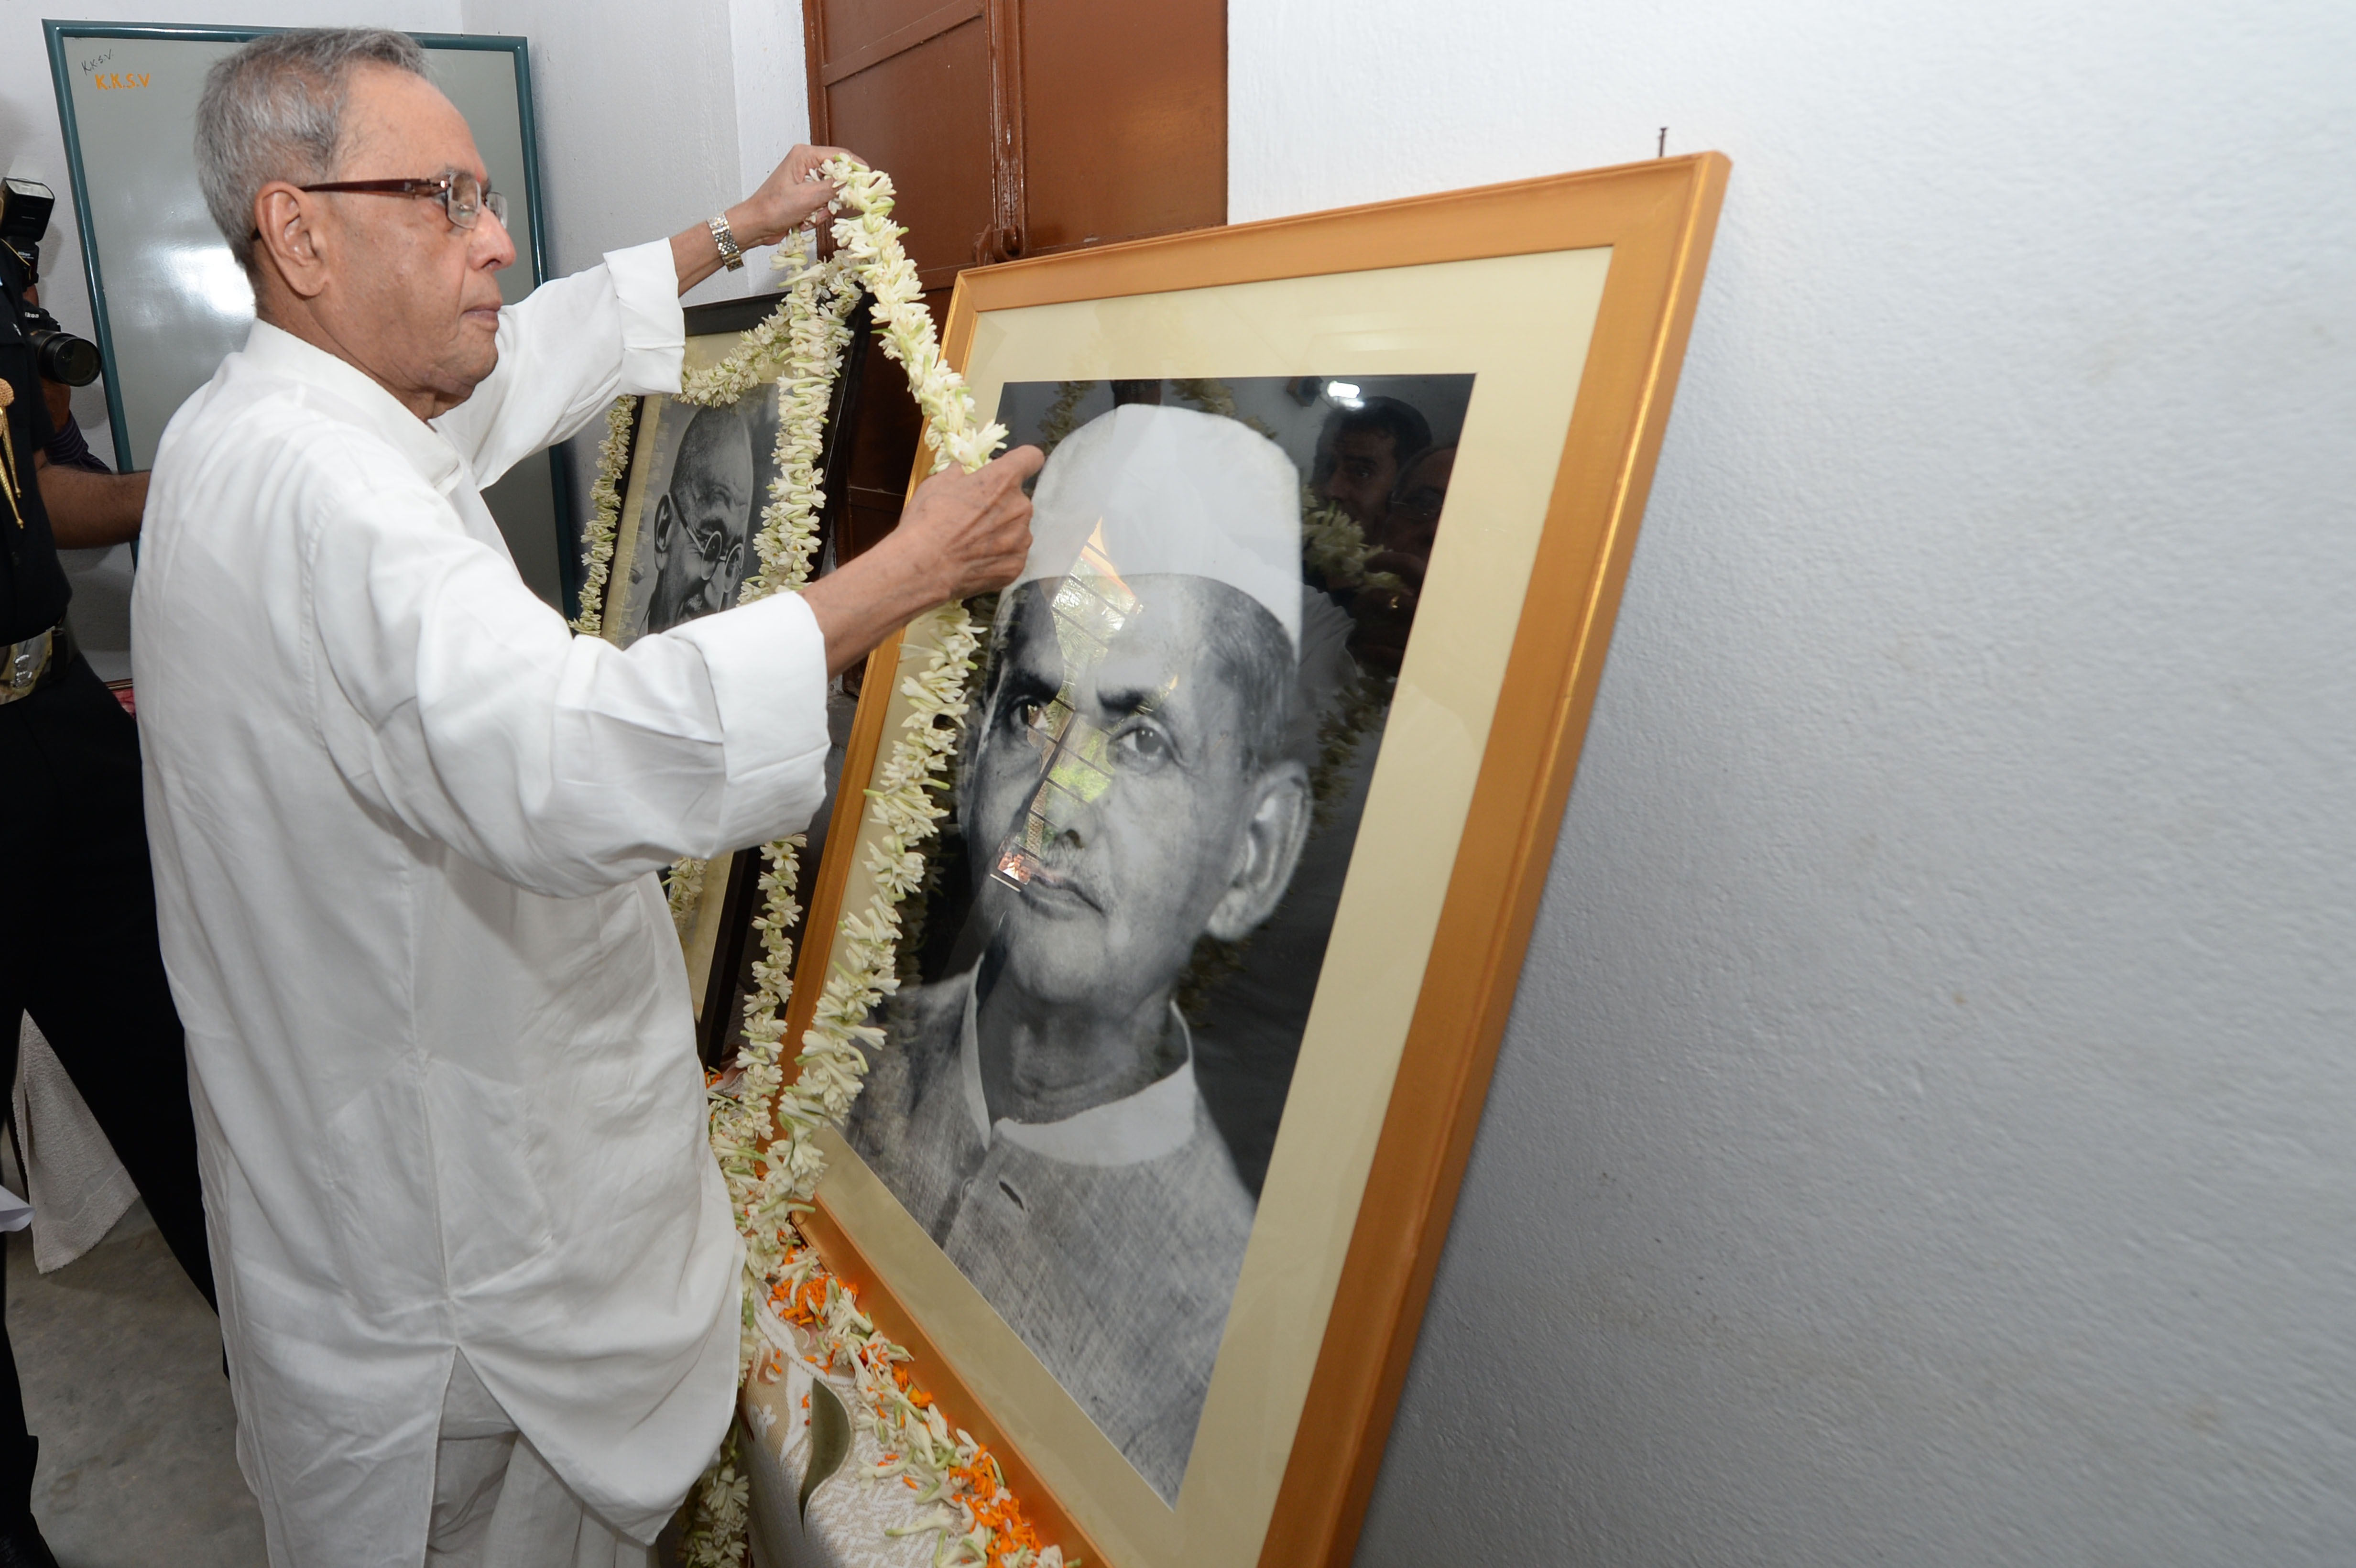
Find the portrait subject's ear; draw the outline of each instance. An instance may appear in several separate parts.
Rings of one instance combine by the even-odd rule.
[[[318,221],[324,211],[316,198],[284,180],[267,183],[256,196],[254,216],[258,239],[253,242],[261,265],[275,272],[288,289],[302,299],[315,298],[325,290],[328,280],[328,254]]]
[[[672,525],[672,513],[667,491],[656,500],[654,517],[654,554],[658,561],[668,553]]]
[[[1272,915],[1287,890],[1305,842],[1312,814],[1312,799],[1306,768],[1297,761],[1286,761],[1263,773],[1254,789],[1251,808],[1238,848],[1237,871],[1206,923],[1207,933],[1222,941],[1238,941]]]

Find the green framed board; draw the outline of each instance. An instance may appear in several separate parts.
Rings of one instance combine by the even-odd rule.
[[[251,288],[207,212],[197,177],[193,144],[195,112],[209,67],[252,38],[284,29],[48,21],[45,27],[119,468],[149,467],[168,418],[244,340],[254,315]],[[468,121],[495,187],[509,192],[519,260],[499,275],[505,301],[514,304],[546,277],[545,239],[527,40],[518,37],[418,34],[435,81]],[[548,602],[569,611],[574,592],[569,477],[558,453],[515,468],[484,493],[525,581]]]

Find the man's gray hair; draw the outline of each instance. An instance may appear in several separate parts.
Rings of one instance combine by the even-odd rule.
[[[426,57],[413,38],[399,31],[359,28],[308,28],[273,34],[254,40],[211,67],[197,114],[196,152],[199,181],[210,215],[250,278],[254,275],[255,203],[263,186],[276,179],[301,185],[332,179],[341,154],[351,72],[361,64],[378,64],[425,77]]]

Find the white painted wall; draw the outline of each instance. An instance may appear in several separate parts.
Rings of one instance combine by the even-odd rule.
[[[2356,9],[2325,3],[1885,5],[1260,0],[1231,8],[1230,208],[1237,220],[1634,158],[1714,146],[1736,161],[1712,271],[1539,924],[1358,1562],[1618,1564],[2345,1564],[2356,1538],[2356,182],[2348,176]]]
[[[727,196],[731,202],[758,187],[794,145],[809,139],[809,99],[800,6],[790,0],[730,0],[731,51],[739,151],[737,188]],[[744,292],[766,292],[775,286],[764,265],[767,250],[747,252],[747,268],[734,278]]]
[[[654,6],[591,0],[459,0],[465,32],[519,34],[530,38],[552,272],[559,275],[592,265],[607,251],[676,232],[742,199],[808,132],[799,10],[787,0],[683,0]],[[711,280],[689,297],[696,302],[769,288],[764,251],[750,252],[745,269]]]
[[[530,40],[552,274],[560,275],[594,265],[605,251],[668,235],[709,218],[755,188],[797,142],[808,139],[800,12],[791,0],[678,0],[658,6],[608,0],[460,0],[462,31],[523,35]],[[687,297],[696,303],[769,290],[768,248],[748,251],[746,267],[709,279]],[[578,510],[594,478],[594,441],[584,436],[567,446]]]

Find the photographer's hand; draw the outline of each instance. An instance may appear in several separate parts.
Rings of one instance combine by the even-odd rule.
[[[140,530],[150,475],[144,472],[123,475],[101,474],[51,464],[45,452],[34,454],[38,485],[58,549],[104,548],[134,539]]]

